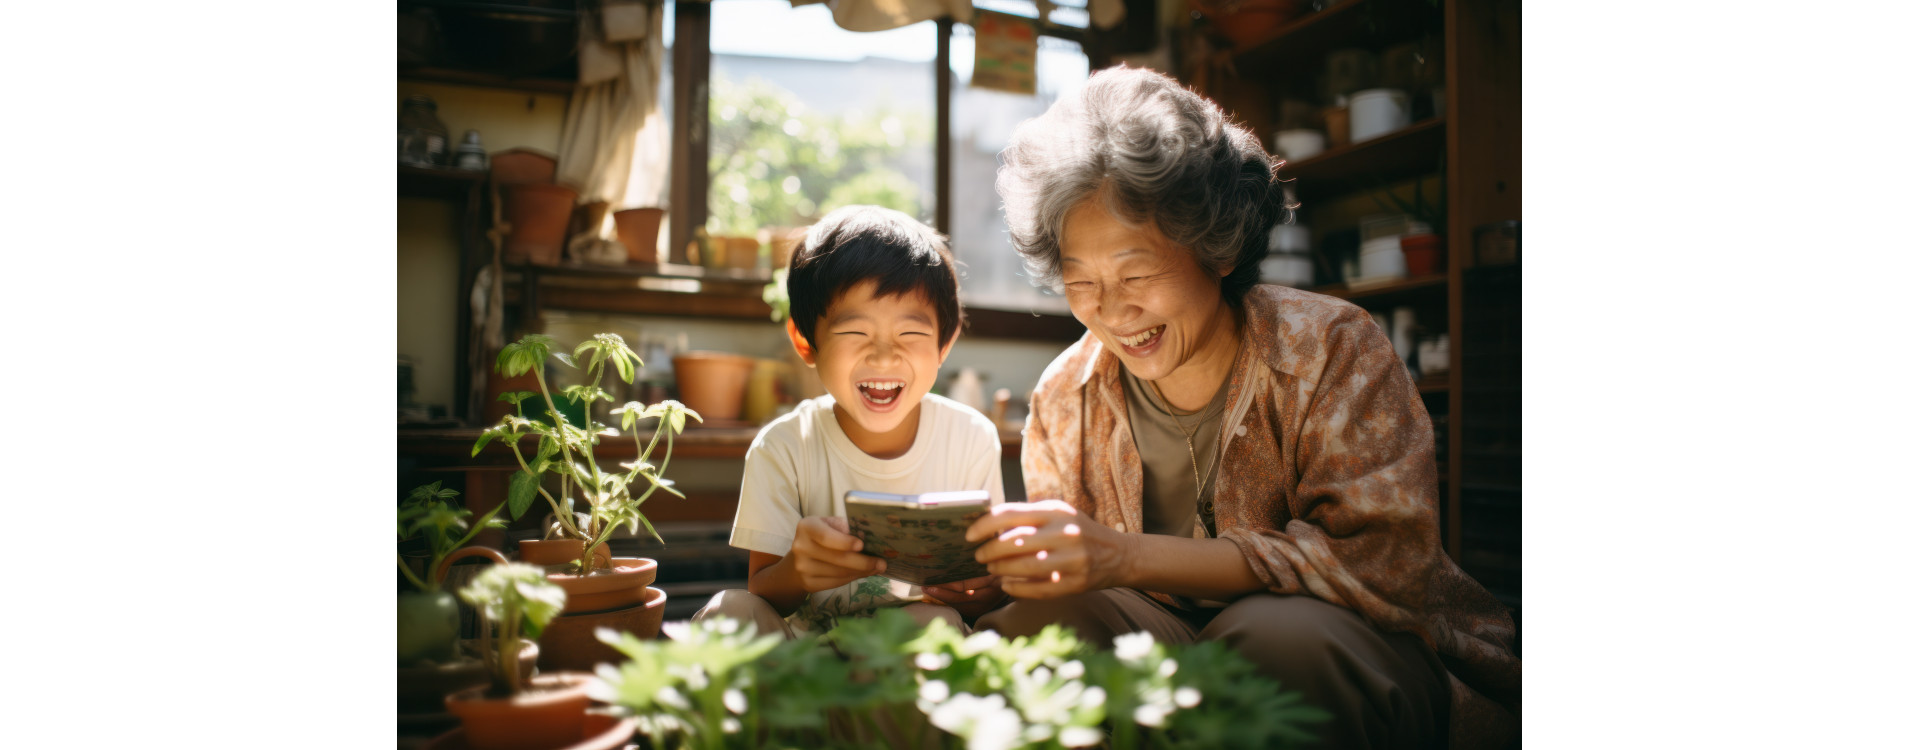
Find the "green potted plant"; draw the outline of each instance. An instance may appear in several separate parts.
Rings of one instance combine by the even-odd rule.
[[[565,606],[566,592],[546,580],[543,569],[521,563],[508,563],[490,567],[459,592],[462,599],[475,607],[482,619],[482,650],[490,679],[488,684],[463,690],[446,697],[447,710],[460,718],[461,727],[436,739],[430,747],[484,750],[585,750],[623,747],[634,732],[632,722],[590,713],[588,691],[595,681],[590,673],[560,672],[526,678],[518,667],[522,653]]]
[[[516,411],[482,433],[473,449],[474,456],[495,440],[507,446],[521,469],[510,477],[506,505],[517,516],[541,498],[552,512],[544,540],[564,540],[576,546],[573,559],[547,567],[548,579],[568,592],[566,611],[542,641],[540,665],[547,668],[584,669],[619,656],[591,635],[601,626],[654,637],[664,613],[665,592],[651,586],[658,562],[645,558],[615,558],[605,551],[608,540],[619,528],[635,534],[643,527],[657,542],[660,538],[639,508],[657,490],[684,497],[663,474],[671,459],[674,437],[684,430],[687,419],[701,420],[700,415],[671,400],[652,405],[630,402],[611,411],[620,416],[619,428],[592,421],[593,403],[614,400],[601,386],[609,371],[630,384],[642,361],[617,334],[602,333],[580,344],[571,355],[553,351],[554,339],[535,333],[501,349],[496,370],[510,378],[532,372],[540,391],[502,394]],[[585,370],[585,383],[558,390],[561,398],[580,407],[584,424],[575,425],[561,409],[543,371],[548,358]],[[631,435],[637,452],[635,460],[619,464],[621,471],[603,470],[594,454],[603,439],[619,438],[623,429]],[[656,420],[649,439],[643,441],[638,426],[644,419]],[[541,481],[548,473],[557,476],[557,492],[550,492]],[[545,419],[529,419],[525,407],[532,400]],[[530,454],[520,442],[531,435],[538,443]],[[658,467],[651,462],[655,449],[663,449]]]
[[[417,540],[425,546],[425,559],[420,574],[412,570],[405,555],[396,556],[400,571],[406,580],[407,589],[398,595],[398,707],[403,718],[411,718],[418,728],[431,728],[445,723],[443,699],[448,693],[487,681],[482,661],[461,652],[459,612],[453,595],[441,589],[449,566],[457,559],[478,555],[503,564],[505,559],[491,548],[466,546],[482,530],[505,526],[496,516],[502,508],[496,507],[474,520],[470,511],[454,504],[458,491],[444,488],[437,482],[415,488],[397,509],[397,533],[402,542]],[[529,660],[522,668],[529,670],[534,666]]]

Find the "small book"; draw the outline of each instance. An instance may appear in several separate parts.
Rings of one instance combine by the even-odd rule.
[[[974,559],[974,551],[985,541],[968,543],[965,533],[974,521],[988,513],[991,497],[986,490],[905,495],[852,491],[845,496],[846,513],[851,533],[863,541],[862,554],[883,558],[888,563],[884,576],[922,587],[986,576],[986,566]]]

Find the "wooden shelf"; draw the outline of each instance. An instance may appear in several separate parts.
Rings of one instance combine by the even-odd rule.
[[[455,428],[451,429],[399,429],[398,434],[398,453],[404,456],[441,459],[433,469],[440,470],[483,471],[512,471],[517,468],[511,450],[498,443],[490,443],[477,457],[472,455],[472,447],[484,430],[477,428]],[[696,427],[690,423],[688,429],[676,437],[672,454],[675,459],[686,458],[742,459],[759,431],[759,427],[719,428]],[[604,463],[633,460],[639,452],[630,437],[623,436],[595,446],[595,458]],[[1018,459],[1022,440],[1021,430],[1003,428],[1000,432],[1003,458]],[[523,452],[531,449],[532,443],[522,443]]]
[[[1445,292],[1448,277],[1444,274],[1434,274],[1396,281],[1382,286],[1368,288],[1357,291],[1347,289],[1344,285],[1320,287],[1308,291],[1356,302],[1374,303],[1396,301],[1415,295]]]
[[[400,197],[464,200],[472,190],[484,184],[488,173],[483,171],[433,167],[423,167],[402,164],[398,166],[397,192]]]
[[[1445,393],[1450,390],[1450,379],[1445,373],[1437,376],[1424,377],[1414,382],[1418,390],[1421,394]]]
[[[1424,30],[1441,28],[1441,11],[1425,0],[1345,0],[1321,11],[1303,16],[1281,26],[1259,40],[1233,50],[1233,62],[1238,74],[1247,78],[1266,79],[1297,75],[1302,68],[1318,69],[1326,53],[1346,47],[1366,48],[1377,52],[1384,47],[1417,38]]]
[[[631,262],[621,265],[601,265],[568,262],[555,266],[542,266],[527,264],[506,266],[506,271],[555,276],[689,279],[708,281],[751,283],[763,285],[771,281],[771,272],[764,269],[738,269],[732,268],[712,269],[694,265],[674,263],[639,263]]]
[[[1401,180],[1438,172],[1446,144],[1446,121],[1443,116],[1426,119],[1399,130],[1367,140],[1334,148],[1304,160],[1285,164],[1281,170],[1282,177],[1296,180],[1296,193],[1303,198],[1328,196],[1379,188]]]
[[[1072,342],[1078,340],[1087,330],[1076,319],[1069,315],[1006,311],[989,309],[967,308],[965,312],[967,322],[963,335],[967,337],[990,338],[1006,338],[1034,340]]]
[[[572,80],[532,77],[510,77],[490,73],[452,68],[402,65],[398,71],[398,79],[402,81],[413,81],[548,94],[569,95],[576,89],[577,83]]]

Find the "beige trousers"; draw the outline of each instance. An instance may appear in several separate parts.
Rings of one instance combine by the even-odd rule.
[[[1035,634],[1053,622],[1076,630],[1080,637],[1108,649],[1115,636],[1146,630],[1161,642],[1182,644],[1218,639],[1233,647],[1285,690],[1299,690],[1309,703],[1333,713],[1332,720],[1308,728],[1319,737],[1318,748],[1442,748],[1447,744],[1451,696],[1449,675],[1436,653],[1415,635],[1379,631],[1351,610],[1309,596],[1249,595],[1214,613],[1178,613],[1135,589],[1115,588],[1048,600],[1017,600],[978,619],[975,627],[1010,637]]]

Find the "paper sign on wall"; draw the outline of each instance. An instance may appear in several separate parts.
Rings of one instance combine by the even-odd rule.
[[[975,61],[971,87],[997,90],[1020,94],[1033,95],[1036,90],[1037,31],[1034,20],[1018,16],[976,9],[972,25],[975,31]]]

